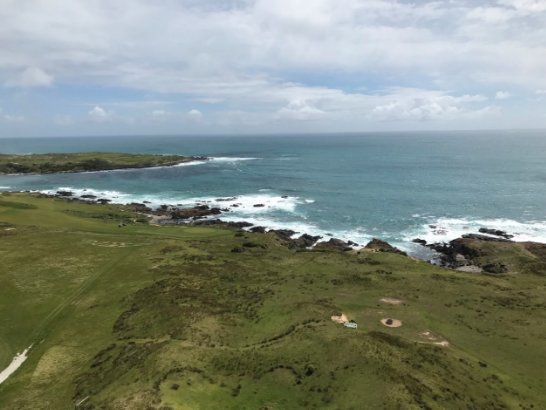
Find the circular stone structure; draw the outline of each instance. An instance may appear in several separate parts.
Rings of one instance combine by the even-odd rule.
[[[396,328],[402,326],[402,322],[401,321],[397,319],[387,318],[383,318],[382,320],[381,318],[381,323],[385,326],[393,328]]]

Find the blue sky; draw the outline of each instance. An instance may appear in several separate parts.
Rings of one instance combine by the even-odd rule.
[[[207,0],[138,0],[40,1],[0,0],[0,136],[155,134],[315,132],[440,129],[546,128],[546,0],[434,1],[348,0],[249,0],[229,1]]]

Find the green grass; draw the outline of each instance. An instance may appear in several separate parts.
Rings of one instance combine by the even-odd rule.
[[[503,261],[512,271],[502,275],[480,275],[442,269],[399,255],[384,253],[293,252],[284,247],[274,235],[252,234],[211,227],[157,226],[133,222],[137,216],[126,208],[112,205],[93,205],[13,193],[0,198],[0,369],[8,364],[15,353],[34,343],[27,362],[0,387],[0,409],[71,409],[84,398],[78,409],[259,409],[464,408],[485,409],[546,407],[545,381],[545,276],[539,269],[542,258],[516,244],[482,250],[482,257]],[[329,320],[331,315],[341,311],[359,323],[358,330],[350,330]],[[403,321],[401,328],[387,328],[379,322],[389,316]],[[438,347],[421,334],[427,330],[450,346]],[[236,254],[230,251],[248,241],[261,245]],[[389,305],[378,301],[385,296],[404,300],[401,305]]]
[[[190,161],[195,158],[192,157],[173,155],[133,154],[102,152],[88,152],[84,153],[57,153],[22,155],[18,155],[0,154],[0,174],[27,173],[44,174],[48,173],[94,171],[133,168],[141,168],[157,166],[168,166]]]

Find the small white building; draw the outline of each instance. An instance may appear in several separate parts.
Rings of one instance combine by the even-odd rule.
[[[357,329],[357,323],[353,320],[346,322],[344,324],[345,327],[353,329]]]

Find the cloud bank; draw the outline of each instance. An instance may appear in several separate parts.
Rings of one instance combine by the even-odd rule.
[[[546,86],[546,0],[453,1],[331,0],[237,0],[232,2],[191,0],[152,2],[141,0],[97,1],[0,1],[0,85],[0,105],[27,118],[22,133],[31,133],[48,124],[50,133],[60,132],[59,118],[70,118],[61,128],[69,134],[85,122],[83,133],[152,131],[241,132],[395,129],[514,127],[523,124],[539,127],[546,126],[544,105],[537,96]]]

